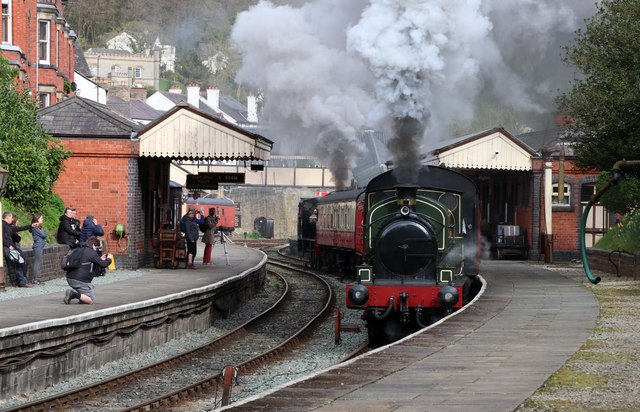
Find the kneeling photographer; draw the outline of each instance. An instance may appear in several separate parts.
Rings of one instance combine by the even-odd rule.
[[[92,304],[96,297],[94,285],[91,283],[94,277],[103,272],[111,263],[111,259],[105,254],[99,254],[101,249],[101,241],[92,235],[81,248],[81,253],[78,257],[78,265],[74,264],[74,269],[67,271],[67,282],[71,288],[65,292],[64,303],[69,304],[71,300],[78,299],[80,303]]]

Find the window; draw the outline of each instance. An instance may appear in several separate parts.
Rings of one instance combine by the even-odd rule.
[[[90,71],[91,71],[91,75],[94,76],[98,76],[98,67],[96,66],[91,66]]]
[[[46,20],[41,20],[39,23],[39,62],[43,64],[50,64],[50,21]]]
[[[40,93],[38,96],[39,106],[40,108],[44,108],[49,106],[50,104],[50,94],[48,93]]]
[[[11,11],[11,0],[2,0],[1,23],[1,27],[2,33],[1,38],[1,42],[7,44],[11,44],[12,42]]]
[[[112,72],[115,74],[119,74],[121,71],[121,67],[119,65],[116,65],[112,66]]]
[[[135,78],[142,78],[143,74],[143,68],[141,67],[136,67],[135,70]]]
[[[564,185],[563,197],[562,202],[559,201],[558,192],[558,183],[553,183],[552,204],[555,205],[571,205],[570,199],[571,193],[571,186],[565,182]]]

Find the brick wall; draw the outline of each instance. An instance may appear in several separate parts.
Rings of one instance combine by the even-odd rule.
[[[587,253],[590,269],[595,270],[602,271],[612,275],[631,278],[635,280],[640,279],[640,252],[633,255],[625,253],[613,252],[605,250],[589,248]]]
[[[137,143],[125,138],[62,138],[61,143],[73,154],[65,162],[65,169],[54,185],[54,192],[59,195],[67,206],[76,208],[78,218],[82,223],[89,214],[94,215],[105,230],[105,238],[108,252],[113,254],[119,267],[134,269],[145,265],[146,260],[144,254],[144,228],[142,216],[141,197],[138,174]],[[114,232],[115,224],[124,224],[127,230],[127,237],[119,241]]]
[[[23,86],[31,90],[37,99],[39,93],[48,93],[51,105],[66,97],[64,90],[64,80],[72,82],[74,78],[74,48],[76,39],[62,16],[62,0],[48,1],[48,5],[54,5],[56,9],[46,8],[38,9],[36,0],[24,0],[11,2],[11,45],[4,47],[0,46],[0,54],[4,57],[17,64],[21,72],[21,78]],[[38,20],[49,20],[49,64],[43,64],[39,63],[38,42]],[[15,50],[16,46],[20,50]]]

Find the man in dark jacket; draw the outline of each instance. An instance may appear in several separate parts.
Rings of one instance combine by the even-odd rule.
[[[70,270],[66,275],[68,284],[72,288],[65,291],[64,303],[69,304],[71,300],[78,299],[80,303],[92,304],[96,298],[94,285],[91,283],[96,273],[98,267],[105,268],[111,264],[111,259],[105,254],[99,257],[98,252],[101,245],[99,240],[95,237],[89,237],[82,247],[82,255],[80,261],[81,263],[77,269]]]
[[[87,239],[92,236],[98,237],[100,236],[104,236],[104,230],[100,224],[99,226],[97,219],[92,215],[88,215],[85,221],[84,221],[79,240],[81,244],[82,243],[86,242]]]
[[[26,265],[20,249],[14,239],[17,234],[12,226],[14,218],[13,214],[7,211],[2,214],[2,233],[3,251],[5,260],[8,264],[8,266],[14,272],[19,287],[25,287],[29,288],[34,285],[29,284],[25,275]],[[9,256],[13,250],[17,252],[22,256],[22,263],[18,262],[11,262]]]
[[[57,239],[59,244],[65,244],[72,248],[80,247],[79,239],[81,234],[80,223],[75,217],[76,213],[75,209],[67,207],[64,214],[60,218],[60,223],[57,234]]]

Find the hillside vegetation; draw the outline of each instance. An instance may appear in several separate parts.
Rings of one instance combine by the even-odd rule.
[[[105,47],[106,41],[124,31],[133,36],[138,42],[139,52],[143,49],[145,44],[152,45],[158,37],[162,44],[175,45],[177,61],[175,73],[167,72],[163,76],[171,84],[182,85],[197,83],[204,87],[214,85],[220,87],[222,93],[240,98],[244,96],[241,86],[235,83],[235,74],[240,65],[240,56],[231,46],[229,42],[230,33],[237,14],[257,3],[259,0],[197,0],[185,1],[161,0],[69,0],[64,12],[65,17],[79,36],[79,43],[83,50],[93,47]],[[218,69],[214,74],[201,63],[208,59],[213,59]],[[291,2],[273,1],[274,4]]]

